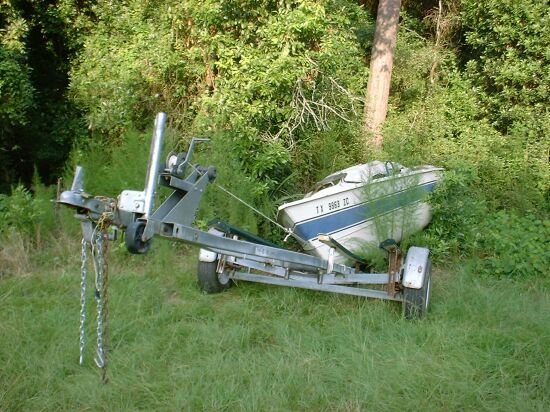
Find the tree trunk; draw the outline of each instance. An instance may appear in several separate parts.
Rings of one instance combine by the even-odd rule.
[[[394,52],[396,41],[401,0],[380,0],[378,7],[375,34],[371,56],[369,77],[366,95],[366,100],[364,112],[364,130],[366,136],[372,136],[371,144],[378,148],[382,146],[382,138],[381,129],[386,117],[392,70]]]

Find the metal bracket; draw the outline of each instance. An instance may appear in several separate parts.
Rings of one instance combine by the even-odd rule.
[[[146,195],[144,191],[123,190],[119,196],[117,205],[118,209],[132,213],[145,214],[145,199]]]
[[[330,247],[336,249],[343,254],[347,256],[355,261],[365,265],[370,263],[364,259],[351,251],[345,247],[340,243],[330,236],[326,234],[319,234],[318,239],[321,243],[325,244]]]
[[[189,190],[187,191],[176,188],[169,196],[147,220],[147,225],[141,238],[145,241],[151,239],[154,234],[160,232],[161,224],[166,223],[176,223],[188,226],[193,223],[198,208],[206,187],[210,181],[210,176],[206,173],[201,176],[193,174],[189,177],[191,181],[185,181],[189,184]],[[196,177],[196,181],[192,181]]]
[[[401,269],[403,261],[403,255],[401,251],[395,242],[392,244],[387,246],[385,249],[388,253],[388,276],[387,291],[390,296],[394,297],[397,291],[397,286],[399,282],[399,273]]]

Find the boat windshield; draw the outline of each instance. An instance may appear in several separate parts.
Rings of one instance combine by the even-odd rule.
[[[389,177],[401,173],[407,169],[403,166],[397,163],[388,161],[384,162],[378,161],[372,161],[372,162],[351,167],[327,176],[322,180],[316,183],[312,190],[307,193],[305,197],[308,197],[322,190],[336,185],[341,182],[350,183],[362,184],[379,179]]]
[[[341,181],[347,174],[348,173],[344,173],[340,172],[328,176],[322,180],[316,183],[314,187],[312,189],[307,195],[311,195],[323,189],[333,186]]]
[[[388,161],[384,162],[380,161],[373,161],[366,164],[355,166],[346,170],[346,176],[344,181],[350,183],[364,183],[388,177],[393,176],[407,170],[405,167],[397,163]]]

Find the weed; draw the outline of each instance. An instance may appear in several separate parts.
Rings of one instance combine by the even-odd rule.
[[[0,243],[0,277],[6,276],[29,274],[31,268],[29,256],[32,250],[27,237],[19,232],[15,231],[11,231],[7,234],[2,236]]]

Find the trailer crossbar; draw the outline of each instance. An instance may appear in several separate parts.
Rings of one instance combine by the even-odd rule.
[[[282,286],[287,286],[313,290],[331,292],[348,295],[374,298],[397,301],[403,301],[401,295],[390,296],[386,291],[369,289],[331,284],[320,284],[313,281],[312,282],[278,278],[262,275],[243,272],[235,272],[229,275],[230,279]]]

